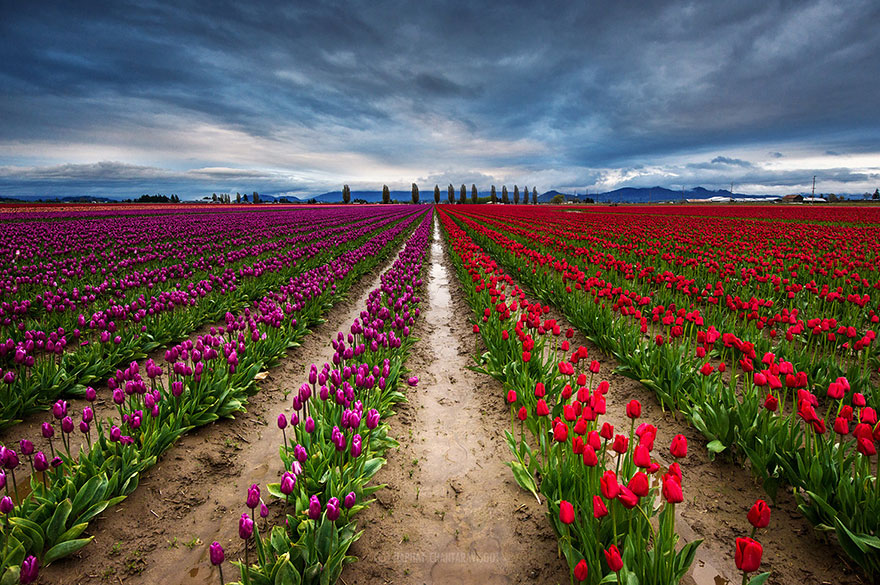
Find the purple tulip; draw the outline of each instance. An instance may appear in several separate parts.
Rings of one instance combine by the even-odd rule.
[[[294,449],[294,455],[299,463],[304,464],[308,458],[307,450],[301,445],[297,444]]]
[[[63,464],[63,460],[58,456],[55,456],[50,463],[50,464],[53,468],[57,468],[61,466]]]
[[[360,434],[355,434],[352,439],[351,448],[351,456],[355,458],[361,455],[362,449],[362,442]]]
[[[176,381],[171,383],[171,392],[174,397],[179,397],[183,392],[183,383],[180,381]]]
[[[310,499],[309,506],[309,516],[311,520],[316,520],[320,517],[321,513],[321,507],[320,502],[317,496],[313,495]]]
[[[20,462],[19,458],[17,454],[14,450],[9,449],[5,449],[2,462],[3,465],[6,469],[13,470],[19,466]]]
[[[35,453],[34,460],[34,469],[39,472],[42,472],[49,468],[49,463],[44,453],[42,451]]]
[[[7,481],[6,474],[1,469],[0,472],[0,489],[2,489],[6,487]]]
[[[3,377],[3,380],[6,384],[10,385],[14,382],[15,378],[15,372],[11,370],[5,373]]]
[[[419,381],[418,377],[414,376],[408,378],[407,383],[410,387],[416,387]]]
[[[94,402],[96,399],[96,390],[92,387],[87,387],[85,395],[86,400],[90,402]]]
[[[117,426],[113,425],[110,430],[110,440],[115,443],[121,439],[121,429]]]
[[[85,407],[83,410],[82,420],[87,423],[91,423],[94,418],[94,410],[90,407]]]
[[[351,509],[355,505],[356,501],[356,495],[354,492],[350,492],[344,497],[343,504],[346,509]]]
[[[307,433],[311,434],[315,429],[315,423],[314,419],[310,416],[306,418],[305,425],[305,429]]]
[[[118,405],[122,405],[125,400],[125,394],[123,390],[119,388],[113,389],[112,398],[114,403]]]
[[[293,491],[295,487],[296,478],[293,474],[289,472],[285,472],[282,478],[280,486],[280,491],[286,496],[290,495]]]
[[[26,439],[21,439],[19,443],[22,455],[28,456],[34,453],[34,445],[30,440]]]
[[[54,429],[50,422],[44,422],[41,426],[41,432],[43,437],[47,439],[51,439],[54,435]]]
[[[90,427],[88,423],[82,420],[79,424],[79,428],[82,434],[88,434],[90,431]]]
[[[251,509],[255,509],[259,505],[260,501],[260,487],[256,484],[252,484],[248,491],[246,502],[247,507]]]
[[[302,474],[302,467],[299,461],[298,460],[294,460],[291,464],[291,472],[295,475],[293,476],[297,477]]]
[[[327,518],[332,521],[334,521],[339,518],[340,512],[340,508],[339,501],[336,497],[331,497],[327,503],[326,508]]]
[[[282,430],[286,428],[288,423],[287,419],[284,414],[285,413],[281,413],[278,415],[277,422],[278,428]]]
[[[239,522],[239,535],[241,539],[246,540],[250,539],[253,535],[254,525],[253,521],[249,515],[245,513],[241,515]]]
[[[26,558],[22,563],[20,569],[19,580],[22,585],[25,585],[33,582],[37,579],[39,570],[39,562],[37,558],[31,555]]]
[[[212,564],[216,566],[220,565],[224,562],[225,558],[225,554],[223,549],[219,542],[215,541],[209,546],[210,560]]]
[[[52,410],[53,416],[57,419],[62,419],[66,415],[68,408],[68,403],[63,400],[58,400],[53,406]]]
[[[261,518],[265,518],[267,517],[269,513],[268,508],[265,503],[261,502],[260,507],[260,516]]]
[[[10,513],[14,508],[14,503],[11,497],[7,496],[3,496],[0,500],[0,513],[5,515]]]
[[[380,418],[379,412],[375,409],[371,409],[367,414],[366,421],[367,428],[371,430],[375,429],[378,425]]]

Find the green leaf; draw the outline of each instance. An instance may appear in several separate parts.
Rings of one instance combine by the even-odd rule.
[[[537,492],[537,487],[534,478],[522,464],[516,461],[513,462],[507,462],[506,464],[512,469],[515,479],[520,486],[527,491],[531,492],[540,504],[540,498]]]
[[[47,564],[67,556],[79,550],[90,542],[95,537],[91,536],[89,538],[69,540],[60,543],[48,550],[42,561]]]
[[[715,454],[723,452],[727,447],[720,441],[716,439],[707,444],[707,450],[711,453]]]
[[[293,566],[290,561],[289,553],[285,553],[278,561],[277,572],[275,578],[275,585],[300,585],[301,581],[301,577],[297,570]]]
[[[754,577],[749,581],[749,585],[762,585],[766,582],[770,575],[770,572],[765,572]]]

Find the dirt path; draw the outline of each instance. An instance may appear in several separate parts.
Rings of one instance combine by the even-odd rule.
[[[304,381],[310,364],[327,362],[333,353],[328,340],[339,331],[346,331],[365,306],[369,292],[379,285],[379,276],[396,260],[398,249],[385,262],[351,289],[346,299],[335,306],[322,324],[317,327],[260,383],[260,392],[249,399],[246,412],[235,419],[220,421],[187,434],[161,458],[158,464],[143,474],[138,489],[127,499],[101,516],[88,530],[96,539],[75,556],[58,562],[41,572],[40,584],[53,585],[116,583],[137,584],[217,584],[219,573],[208,562],[208,544],[215,540],[222,543],[231,561],[244,555],[237,531],[237,518],[246,509],[244,504],[247,487],[258,482],[265,492],[265,483],[277,481],[282,471],[278,451],[282,436],[275,423],[278,413],[291,414],[292,406],[284,391],[295,390]],[[227,563],[223,575],[229,580],[238,578],[238,571]],[[264,497],[274,516],[280,515],[282,506],[271,506],[271,497]]]
[[[343,580],[349,585],[375,583],[441,583],[446,584],[567,583],[569,578],[565,563],[557,557],[556,540],[544,515],[544,507],[517,486],[507,465],[508,455],[503,433],[509,424],[506,408],[499,408],[500,384],[487,377],[467,370],[474,342],[467,316],[471,313],[456,281],[435,224],[424,318],[416,333],[419,340],[407,366],[421,378],[418,388],[408,393],[409,403],[401,406],[398,415],[391,420],[392,432],[401,442],[400,449],[389,453],[387,465],[376,478],[389,487],[377,492],[377,502],[361,516],[360,524],[366,531],[350,552],[360,559],[344,571]]]

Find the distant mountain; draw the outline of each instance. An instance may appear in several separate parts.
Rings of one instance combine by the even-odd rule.
[[[351,201],[358,199],[364,200],[370,203],[382,203],[382,191],[351,191]],[[321,202],[330,203],[342,203],[342,192],[339,190],[321,194],[310,198]],[[395,200],[403,202],[411,202],[412,198],[412,193],[410,189],[405,191],[390,191],[391,200]],[[433,189],[427,190],[420,189],[420,202],[433,202]],[[441,203],[447,202],[447,193],[445,189],[441,191]],[[455,196],[458,197],[458,191]]]

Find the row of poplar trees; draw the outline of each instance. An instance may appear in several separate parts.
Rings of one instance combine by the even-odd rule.
[[[460,188],[458,201],[461,205],[467,203],[467,188],[463,183]],[[476,185],[472,184],[470,192],[470,202],[475,205],[479,200],[479,195]],[[418,205],[420,197],[419,189],[416,183],[412,183],[412,202]],[[392,202],[388,185],[383,185],[382,202],[386,204]],[[507,187],[502,186],[500,203],[507,204],[511,202]],[[451,183],[447,188],[448,203],[455,203],[455,195],[456,191]],[[495,185],[491,185],[490,199],[493,204],[497,204],[499,201]],[[343,186],[343,202],[350,203],[351,193],[348,185]],[[519,204],[521,196],[519,188],[516,184],[513,191],[513,204]],[[441,194],[439,185],[434,185],[434,203],[440,204]],[[529,187],[524,187],[522,193],[522,204],[529,204]],[[537,204],[537,188],[533,187],[531,193],[531,204]]]

